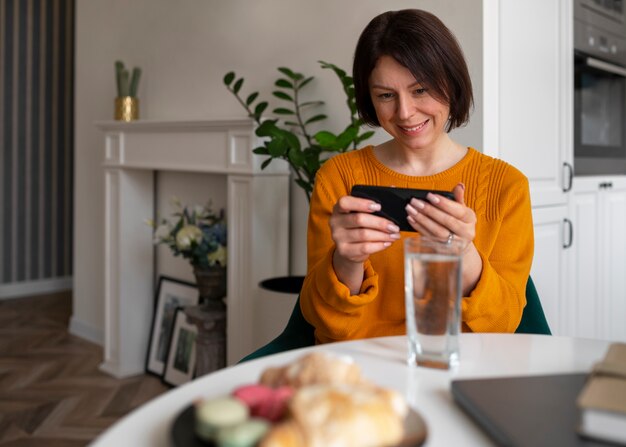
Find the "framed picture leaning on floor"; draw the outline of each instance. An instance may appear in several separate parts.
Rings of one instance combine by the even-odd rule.
[[[146,362],[146,371],[155,375],[162,376],[165,371],[165,365],[169,351],[170,338],[175,321],[176,311],[179,307],[197,305],[199,302],[199,297],[198,290],[195,284],[165,276],[160,276],[156,293],[152,325]]]
[[[168,385],[175,386],[183,384],[193,379],[195,370],[196,358],[196,339],[198,331],[197,326],[187,322],[186,316],[184,312],[184,308],[179,307],[176,312],[169,345],[169,351],[162,380]]]

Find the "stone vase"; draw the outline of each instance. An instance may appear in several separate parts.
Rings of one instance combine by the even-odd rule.
[[[202,268],[194,267],[194,273],[199,293],[201,305],[205,305],[210,302],[220,300],[226,296],[226,267],[217,266],[206,268]]]
[[[198,335],[196,339],[196,348],[197,355],[195,376],[198,377],[225,367],[226,361],[226,306],[222,299],[226,294],[226,267],[217,266],[206,269],[194,268],[195,275],[200,297],[200,305],[185,308],[188,321],[198,327]]]

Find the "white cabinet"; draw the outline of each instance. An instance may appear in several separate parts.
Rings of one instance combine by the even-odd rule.
[[[572,227],[568,217],[567,205],[533,209],[535,253],[531,270],[531,276],[538,291],[544,312],[552,333],[557,336],[566,334],[566,321],[560,309],[566,306],[567,286],[567,259],[572,242]]]
[[[563,310],[567,305],[568,270],[571,251],[567,249],[571,232],[567,203],[572,179],[573,53],[573,15],[572,0],[541,0],[509,1],[485,0],[484,4],[483,121],[485,152],[507,161],[522,171],[529,178],[535,234],[535,251],[531,274],[535,283],[551,330],[557,335],[566,333],[568,320],[563,315]]]
[[[486,147],[486,151],[510,163],[519,169],[529,178],[533,207],[565,204],[567,200],[566,191],[571,183],[572,143],[573,54],[572,28],[573,17],[571,0],[527,0],[499,2],[488,1],[491,13],[485,18],[485,59],[484,68],[485,78],[494,76],[492,71],[497,69],[497,77],[484,85],[486,99],[484,131],[486,145],[498,145],[494,148]]]
[[[566,308],[569,333],[574,336],[626,341],[626,176],[593,177],[576,177],[574,181],[573,193],[570,203],[570,214],[574,227],[573,256],[571,257],[570,274],[571,287],[570,300]]]

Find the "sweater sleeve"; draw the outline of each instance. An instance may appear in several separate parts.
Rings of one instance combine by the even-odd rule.
[[[362,315],[363,306],[373,301],[378,294],[378,278],[369,261],[365,262],[364,278],[359,295],[351,295],[349,288],[338,280],[333,267],[332,260],[335,247],[331,237],[329,222],[333,207],[340,197],[348,194],[347,186],[340,179],[339,174],[328,161],[317,174],[311,199],[307,235],[307,274],[300,295],[301,309],[306,320],[315,327],[316,340],[323,343],[354,338],[354,334],[359,328]],[[327,182],[327,174],[331,175],[333,182]]]
[[[462,311],[464,328],[476,332],[514,332],[521,320],[523,309],[526,303],[525,290],[532,262],[534,246],[532,215],[528,180],[514,168],[509,167],[511,172],[504,180],[497,199],[499,214],[490,231],[498,232],[491,247],[477,246],[483,265],[481,276],[476,286],[469,296],[462,299]]]

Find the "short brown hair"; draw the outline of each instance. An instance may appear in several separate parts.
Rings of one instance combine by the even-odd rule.
[[[468,122],[473,100],[472,86],[466,62],[459,44],[449,29],[435,15],[415,8],[397,11],[390,11],[373,18],[360,35],[354,55],[353,72],[356,106],[361,119],[367,124],[374,126],[380,126],[371,98],[369,88],[369,78],[379,58],[385,55],[392,57],[411,72],[418,82],[429,89],[434,98],[450,106],[450,119],[446,127],[447,132]]]

